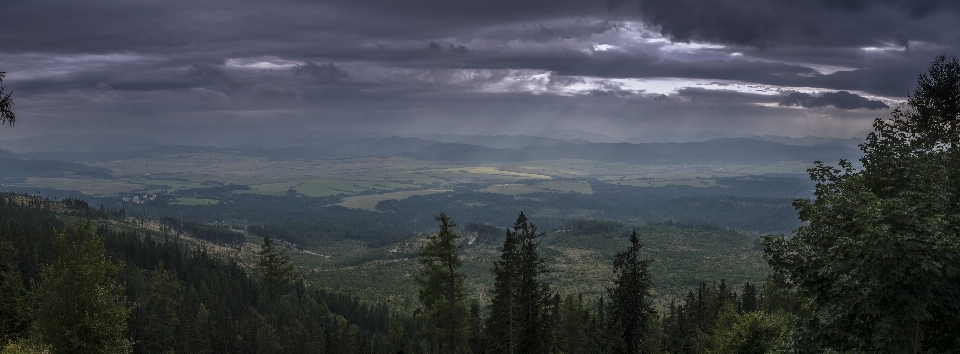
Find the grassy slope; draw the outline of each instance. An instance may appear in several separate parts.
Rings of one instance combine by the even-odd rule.
[[[753,248],[753,237],[732,231],[704,230],[652,225],[639,227],[637,231],[645,245],[645,256],[652,260],[650,270],[654,285],[653,300],[659,306],[665,306],[672,300],[695,287],[701,281],[717,281],[723,279],[737,287],[746,281],[761,282],[767,270],[759,250]],[[386,301],[409,310],[416,305],[416,290],[412,279],[416,271],[416,251],[418,243],[416,239],[379,249],[364,249],[355,244],[351,247],[344,245],[330,245],[323,250],[304,252],[294,255],[295,262],[304,267],[306,278],[320,286],[351,293],[371,301]],[[605,293],[605,288],[611,284],[612,275],[610,265],[613,255],[628,246],[628,230],[614,233],[597,235],[572,236],[561,233],[552,233],[542,238],[541,251],[552,271],[547,279],[558,293],[581,293],[591,301]],[[465,248],[463,270],[467,275],[470,297],[480,299],[482,303],[489,301],[488,290],[493,281],[489,271],[490,265],[499,255],[498,244],[488,243],[471,244]]]

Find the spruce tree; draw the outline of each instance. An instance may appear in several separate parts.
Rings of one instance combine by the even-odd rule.
[[[288,255],[276,246],[269,237],[265,236],[261,245],[261,249],[258,253],[259,258],[258,267],[260,272],[262,283],[268,298],[272,301],[275,300],[284,293],[288,286],[294,279],[294,269]]]
[[[468,341],[470,330],[465,291],[465,276],[460,270],[462,263],[460,253],[463,247],[460,236],[452,229],[457,226],[445,213],[441,213],[434,218],[439,224],[439,232],[429,236],[419,254],[419,271],[415,279],[419,287],[418,296],[420,304],[417,314],[423,322],[421,335],[430,339],[437,352],[453,354],[470,352]]]
[[[501,257],[494,265],[492,271],[494,275],[493,301],[491,305],[487,328],[487,333],[492,351],[499,353],[547,353],[552,344],[551,317],[551,296],[549,286],[542,278],[548,270],[538,251],[540,233],[534,224],[530,224],[522,211],[512,229],[507,230]]]
[[[607,290],[610,300],[608,319],[609,323],[608,328],[616,332],[610,332],[622,340],[616,349],[617,353],[640,353],[644,346],[644,335],[647,330],[647,323],[654,312],[648,298],[651,286],[651,280],[648,272],[649,260],[642,259],[639,253],[643,246],[640,242],[635,229],[630,236],[630,245],[628,249],[615,255],[613,262],[613,270],[615,274],[614,287]]]
[[[507,228],[506,236],[501,250],[500,259],[494,262],[491,271],[494,275],[494,284],[491,290],[492,300],[486,326],[487,348],[490,353],[516,353],[516,345],[518,328],[517,299],[519,260],[520,262],[519,245],[519,236]]]

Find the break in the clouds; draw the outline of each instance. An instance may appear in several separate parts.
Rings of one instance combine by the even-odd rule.
[[[222,126],[216,132],[235,134],[265,127],[294,131],[342,129],[391,134],[415,132],[498,133],[532,133],[561,129],[580,129],[627,139],[660,131],[717,131],[729,135],[758,134],[849,136],[868,128],[873,117],[883,117],[912,90],[918,76],[939,53],[954,54],[960,44],[960,4],[950,0],[825,0],[803,1],[739,0],[535,0],[443,1],[439,0],[311,1],[285,0],[268,2],[248,0],[150,1],[99,0],[94,2],[9,0],[0,5],[5,27],[0,33],[0,71],[8,72],[4,85],[15,92],[18,126],[0,131],[0,139],[68,130],[178,132]]]

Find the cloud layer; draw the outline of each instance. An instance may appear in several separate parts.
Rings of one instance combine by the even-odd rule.
[[[187,127],[228,125],[260,130],[265,126],[290,131],[337,129],[373,131],[386,134],[421,131],[452,131],[462,133],[534,133],[548,129],[582,129],[626,139],[661,129],[689,131],[715,130],[731,134],[831,135],[848,136],[867,128],[872,117],[882,116],[913,89],[917,76],[938,53],[954,53],[960,44],[960,5],[952,1],[914,0],[775,1],[771,0],[618,0],[447,1],[435,0],[315,1],[285,0],[267,2],[247,0],[145,1],[100,0],[95,2],[10,0],[3,5],[5,31],[0,31],[0,70],[9,72],[4,84],[15,92],[18,127],[0,132],[0,139],[65,130],[168,131],[173,135]]]

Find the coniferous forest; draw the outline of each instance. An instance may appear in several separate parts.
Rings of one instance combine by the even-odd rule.
[[[957,59],[940,55],[920,78],[916,90],[890,119],[878,119],[862,147],[861,168],[842,160],[837,166],[819,162],[808,171],[816,185],[813,198],[794,201],[801,223],[792,236],[766,235],[759,246],[770,269],[764,282],[730,284],[724,279],[706,279],[664,305],[653,304],[653,280],[661,274],[644,255],[644,229],[602,220],[568,221],[555,226],[571,237],[628,230],[629,244],[615,252],[603,271],[610,276],[602,296],[587,299],[580,293],[561,293],[548,277],[553,270],[542,245],[545,233],[528,214],[509,212],[512,226],[503,230],[473,221],[462,226],[442,211],[434,215],[435,231],[423,237],[416,254],[417,307],[410,312],[388,301],[372,302],[305,281],[302,270],[289,256],[285,242],[299,243],[295,228],[328,228],[354,240],[384,230],[387,244],[403,237],[404,231],[354,218],[360,213],[344,212],[345,224],[329,225],[322,218],[296,225],[267,224],[239,230],[165,217],[150,225],[129,216],[126,209],[95,208],[77,199],[54,200],[14,193],[0,194],[0,341],[3,353],[539,353],[700,353],[836,352],[945,353],[960,351],[960,177],[960,64]],[[488,292],[480,297],[467,293],[468,275],[462,267],[467,234],[498,245],[496,257],[487,270],[493,280]],[[252,258],[234,257],[228,250],[250,246],[257,249]],[[262,242],[251,246],[241,231],[257,237]],[[383,204],[381,212],[390,212],[391,203]],[[187,241],[180,233],[195,235]]]

